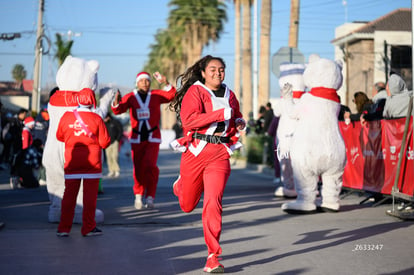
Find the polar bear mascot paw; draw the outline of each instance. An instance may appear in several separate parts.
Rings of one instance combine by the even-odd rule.
[[[78,106],[77,97],[78,92],[84,88],[89,88],[95,91],[98,87],[97,74],[99,67],[99,63],[93,59],[89,61],[82,59],[68,56],[58,70],[56,77],[56,82],[59,89],[50,98],[48,106],[48,110],[50,117],[50,121],[47,140],[46,140],[42,162],[46,170],[46,176],[47,188],[51,204],[49,208],[48,218],[49,222],[59,222],[61,213],[61,203],[63,196],[65,186],[64,171],[64,143],[58,141],[56,137],[56,132],[60,119],[66,111],[70,111],[74,109]],[[101,117],[105,117],[114,93],[110,88],[106,92],[101,95],[99,107],[95,110]],[[74,223],[81,223],[82,219],[83,197],[83,192],[81,186],[77,199],[77,205],[75,211]],[[104,222],[104,215],[101,210],[97,209],[95,219],[98,224]]]
[[[298,120],[292,140],[290,154],[297,198],[282,205],[282,210],[289,213],[313,213],[317,210],[336,212],[340,209],[339,196],[342,186],[342,177],[346,162],[345,145],[339,130],[337,117],[340,107],[339,99],[336,92],[342,84],[342,64],[312,54],[303,74],[304,82],[310,91],[304,94],[296,105],[294,113]],[[319,178],[322,180],[321,197],[317,202],[316,198]]]

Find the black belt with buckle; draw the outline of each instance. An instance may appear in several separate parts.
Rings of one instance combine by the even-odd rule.
[[[224,137],[212,135],[207,135],[196,133],[194,133],[192,137],[201,140],[203,140],[209,143],[219,144],[222,143],[228,143],[230,142],[230,138],[228,137]]]

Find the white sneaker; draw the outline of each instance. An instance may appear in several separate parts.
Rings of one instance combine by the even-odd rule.
[[[113,172],[109,172],[107,175],[107,177],[113,177],[115,173]]]
[[[277,197],[294,198],[298,197],[297,196],[297,194],[295,190],[291,190],[286,188],[282,186],[278,186],[280,187],[277,187],[274,193],[274,196]]]
[[[114,173],[113,177],[117,178],[118,177],[120,176],[120,171],[119,173],[118,171]]]
[[[137,195],[139,194],[135,195],[135,200],[134,207],[138,210],[142,209],[143,207],[142,199],[142,195]]]
[[[13,189],[17,189],[19,186],[19,178],[14,176],[10,177],[10,188]]]
[[[274,194],[275,197],[282,197],[284,196],[283,191],[283,186],[280,186],[276,188]]]
[[[146,204],[146,208],[151,209],[155,208],[154,207],[154,198],[152,196],[148,196],[146,202],[147,202]]]

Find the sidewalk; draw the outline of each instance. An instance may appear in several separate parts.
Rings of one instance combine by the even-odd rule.
[[[180,210],[176,199],[172,193],[171,185],[178,173],[180,155],[161,150],[159,159],[160,175],[155,209],[138,211],[133,208],[134,197],[132,193],[132,165],[128,157],[121,157],[122,177],[115,179],[103,179],[104,194],[98,196],[98,208],[105,212],[105,223],[99,226],[104,232],[103,236],[88,238],[80,236],[80,225],[74,225],[69,238],[59,238],[55,235],[57,224],[47,223],[48,197],[46,188],[10,190],[4,174],[0,172],[0,220],[7,224],[0,231],[0,274],[124,274],[205,274],[202,270],[205,264],[206,254],[201,219],[201,202],[193,213],[184,213]],[[287,199],[273,197],[274,188],[271,174],[259,172],[255,169],[245,169],[243,163],[236,163],[225,191],[223,202],[223,228],[221,243],[223,249],[222,260],[226,273],[237,274],[414,274],[414,262],[412,258],[414,243],[412,222],[405,222],[384,214],[392,206],[386,203],[373,208],[371,203],[359,204],[364,198],[355,193],[343,198],[341,211],[337,214],[327,213],[299,216],[286,214],[279,208]]]

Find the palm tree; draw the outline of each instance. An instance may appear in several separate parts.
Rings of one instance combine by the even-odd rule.
[[[241,60],[242,58],[241,53],[240,26],[241,1],[239,0],[234,0],[235,10],[235,64],[234,71],[235,69],[234,76],[234,91],[241,104],[241,108],[243,108],[242,101],[243,96],[241,92]]]
[[[182,47],[175,47],[175,45],[180,44],[179,36],[178,38],[173,30],[166,29],[168,30],[159,30],[155,37],[156,43],[150,46],[151,50],[149,55],[149,59],[144,66],[144,70],[150,72],[160,71],[163,74],[171,81],[184,70],[185,59],[187,58],[182,49]]]
[[[194,63],[201,57],[204,46],[207,46],[210,42],[218,40],[224,28],[224,22],[227,21],[227,16],[224,2],[217,0],[171,0],[169,4],[172,8],[168,21],[170,29],[175,29],[181,33],[181,46],[183,50],[185,50],[187,57],[186,61],[187,61],[186,67]]]
[[[67,56],[71,54],[71,49],[73,44],[73,40],[65,41],[63,40],[61,35],[58,33],[56,33],[56,40],[55,45],[57,46],[57,50],[55,56],[55,57],[58,61],[59,68],[60,66],[64,61]]]
[[[22,81],[26,78],[27,74],[27,72],[24,68],[24,66],[20,64],[17,64],[13,67],[12,72],[12,76],[15,81],[18,85],[18,87],[21,87]]]
[[[226,7],[222,0],[171,0],[168,5],[172,7],[168,20],[168,29],[158,31],[155,37],[155,44],[151,45],[151,51],[149,55],[149,59],[145,66],[145,70],[151,72],[158,70],[167,76],[170,82],[171,82],[189,66],[201,57],[204,47],[210,43],[218,40],[224,28],[224,22],[227,20]],[[174,113],[163,110],[161,123],[163,128],[171,128],[175,121]]]
[[[252,65],[251,28],[251,10],[252,0],[240,0],[243,8],[242,13],[242,97],[243,95],[242,103],[242,112],[244,117],[247,118],[249,112],[253,110],[252,97]]]
[[[261,19],[260,42],[260,60],[258,90],[258,106],[265,105],[269,101],[270,81],[270,45],[271,23],[271,17],[272,5],[271,0],[261,0]]]
[[[182,51],[182,47],[173,47],[178,43],[177,38],[173,32],[168,30],[162,30],[157,32],[155,37],[156,43],[151,45],[151,51],[149,55],[149,59],[144,66],[144,70],[151,73],[158,71],[165,75],[170,82],[174,84],[175,77],[181,73],[184,69],[185,59],[186,58]],[[171,128],[176,121],[175,113],[174,113],[166,109],[161,109],[162,114],[160,126],[166,128]],[[157,82],[153,81],[151,86],[158,88]]]

